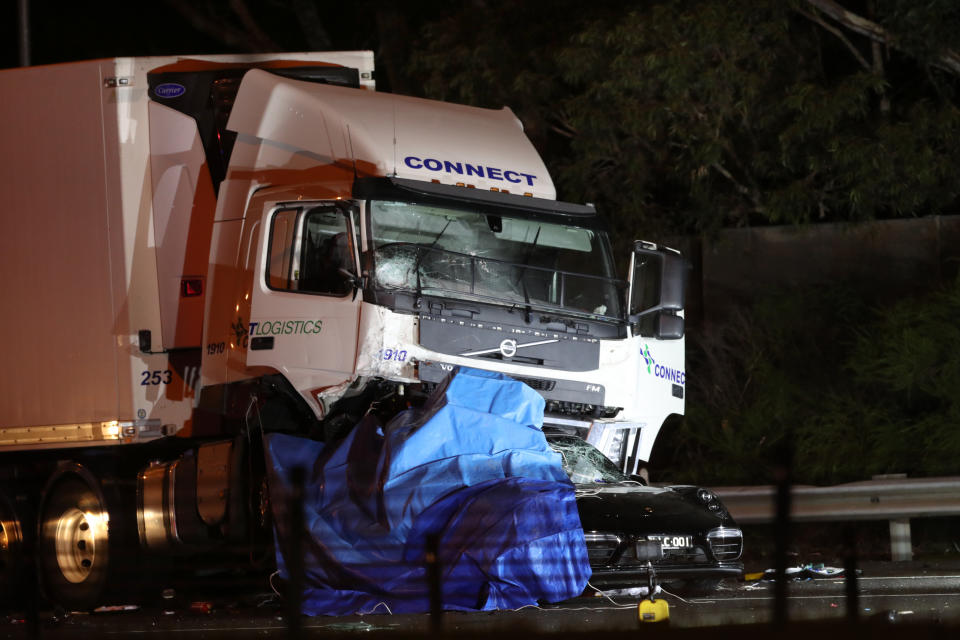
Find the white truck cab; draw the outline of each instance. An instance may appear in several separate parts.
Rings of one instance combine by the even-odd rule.
[[[617,278],[606,227],[592,206],[558,202],[550,175],[510,109],[491,110],[288,79],[257,69],[245,74],[227,127],[238,134],[221,192],[249,195],[242,221],[222,196],[213,233],[239,233],[240,253],[233,242],[216,243],[212,262],[232,275],[212,274],[202,380],[203,387],[244,380],[252,370],[280,372],[321,420],[335,412],[338,400],[360,393],[371,380],[406,385],[437,383],[457,365],[495,370],[525,381],[546,398],[547,423],[573,428],[599,445],[619,463],[635,466],[648,460],[656,434],[668,415],[683,413],[685,379],[683,355],[683,263],[677,253],[645,242],[636,244],[627,280]]]

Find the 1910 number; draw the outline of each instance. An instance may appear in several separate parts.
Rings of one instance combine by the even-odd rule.
[[[402,362],[406,361],[407,357],[407,350],[403,350],[393,349],[388,348],[383,350],[383,360],[389,360]]]

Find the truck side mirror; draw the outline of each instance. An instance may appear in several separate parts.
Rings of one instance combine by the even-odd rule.
[[[341,277],[341,278],[352,286],[353,290],[353,299],[356,299],[357,293],[364,288],[364,281],[363,277],[358,276],[346,268],[341,267],[336,270]]]
[[[678,315],[659,313],[656,316],[656,324],[655,337],[659,339],[681,339],[684,335],[684,318]]]
[[[636,241],[631,259],[631,269],[628,293],[629,322],[637,327],[641,335],[647,335],[662,339],[678,339],[684,336],[684,321],[679,312],[683,310],[686,284],[686,263],[678,252],[652,243]]]
[[[684,309],[686,278],[686,265],[679,253],[661,253],[662,260],[663,260],[660,291],[660,307],[665,310],[678,311]]]

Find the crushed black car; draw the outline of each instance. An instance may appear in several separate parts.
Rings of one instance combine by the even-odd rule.
[[[742,532],[718,497],[707,489],[695,486],[647,486],[639,476],[628,476],[596,448],[577,436],[558,433],[546,433],[548,444],[563,457],[563,467],[576,487],[576,498],[593,574],[590,584],[599,589],[646,586],[651,567],[659,584],[691,593],[712,590],[722,579],[742,576]]]

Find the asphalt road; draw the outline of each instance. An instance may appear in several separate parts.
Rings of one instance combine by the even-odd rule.
[[[40,613],[38,626],[32,628],[19,612],[7,613],[0,621],[0,638],[138,637],[219,638],[290,637],[282,602],[268,591],[239,599],[211,592],[177,593],[173,599],[158,600],[156,605],[98,613]],[[858,578],[857,626],[904,630],[918,625],[948,634],[960,631],[960,561],[930,563],[864,563]],[[614,636],[644,628],[665,627],[638,622],[637,596],[580,597],[557,605],[487,613],[445,612],[440,622],[442,634],[452,636],[502,634],[525,636],[541,634],[594,635],[601,632]],[[724,629],[735,628],[737,637],[769,633],[774,603],[774,582],[765,580],[726,582],[709,597],[687,598],[662,593],[669,606],[669,630],[708,631],[714,636]],[[829,635],[823,629],[843,629],[847,619],[846,584],[843,578],[819,578],[788,582],[788,618],[794,628],[807,623],[825,623],[817,635]],[[299,618],[303,635],[361,635],[422,636],[436,630],[430,615],[392,615],[382,608],[378,613],[364,616]],[[195,602],[210,603],[209,611]]]

